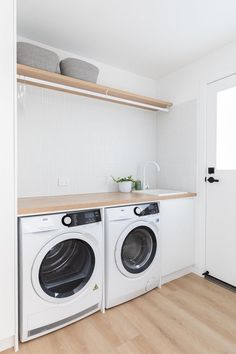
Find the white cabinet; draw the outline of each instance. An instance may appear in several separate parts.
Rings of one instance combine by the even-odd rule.
[[[176,199],[161,201],[160,206],[161,236],[162,271],[162,277],[168,276],[173,273],[186,269],[194,264],[194,202],[195,202],[194,198],[186,198],[182,199]]]

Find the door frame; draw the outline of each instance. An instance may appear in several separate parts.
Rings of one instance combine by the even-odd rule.
[[[195,217],[196,219],[195,240],[195,271],[198,275],[202,275],[206,270],[206,214],[207,210],[206,187],[205,176],[206,178],[207,160],[207,95],[208,85],[232,76],[236,74],[236,67],[225,69],[218,68],[218,73],[211,74],[207,79],[200,81],[197,99],[197,160],[196,187],[197,190],[196,207]]]

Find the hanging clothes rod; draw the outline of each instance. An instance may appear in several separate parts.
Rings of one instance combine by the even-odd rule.
[[[57,73],[50,72],[25,65],[17,64],[18,82],[26,84],[49,89],[93,98],[107,101],[131,106],[153,111],[167,111],[172,105],[172,103],[154,98],[148,97],[122,90],[105,86],[95,83],[85,81],[70,77]]]

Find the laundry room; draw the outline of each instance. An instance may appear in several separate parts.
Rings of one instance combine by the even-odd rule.
[[[235,124],[236,78],[236,5],[234,0],[179,1],[163,0],[137,1],[54,1],[3,0],[0,25],[2,52],[1,60],[2,80],[0,112],[3,124],[0,134],[1,181],[0,188],[1,197],[0,276],[3,290],[0,296],[0,353],[40,354],[45,350],[50,354],[97,354],[101,353],[144,354],[211,354],[236,353],[236,279],[234,207],[233,198],[236,194]]]

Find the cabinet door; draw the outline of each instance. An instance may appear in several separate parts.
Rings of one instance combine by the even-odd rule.
[[[180,199],[162,201],[160,205],[161,236],[162,262],[162,277],[190,266],[194,264],[194,199],[190,198]]]

